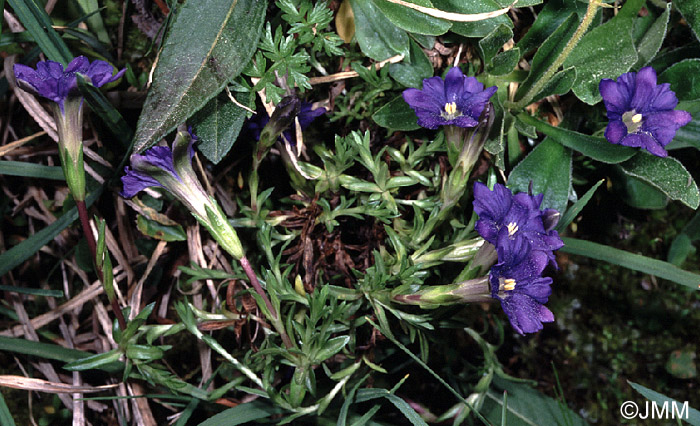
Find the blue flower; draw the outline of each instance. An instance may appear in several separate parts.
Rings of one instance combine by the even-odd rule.
[[[499,300],[514,329],[520,334],[537,332],[543,328],[542,323],[555,321],[551,311],[544,306],[551,292],[552,278],[540,276],[548,262],[546,254],[541,251],[531,249],[530,245],[524,235],[517,235],[510,246],[498,247],[498,256],[499,262],[491,268],[489,275],[492,297]]]
[[[675,93],[669,89],[670,85],[666,83],[657,86],[657,78],[655,70],[650,67],[644,67],[638,73],[632,72],[623,74],[615,81],[608,79],[603,79],[598,86],[607,110],[609,122],[605,132],[605,137],[612,143],[632,147],[640,147],[659,157],[664,157],[668,155],[664,148],[673,138],[677,130],[691,121],[691,116],[687,111],[674,110],[678,103]]]
[[[484,85],[475,78],[465,76],[458,67],[453,67],[447,74],[445,80],[439,77],[433,77],[423,80],[423,90],[412,88],[403,91],[403,98],[415,112],[418,118],[417,122],[420,126],[430,129],[434,129],[444,125],[452,125],[465,128],[471,128],[476,126],[481,115],[490,98],[498,90],[495,85],[484,90]]]
[[[56,102],[63,112],[64,101],[70,97],[81,97],[78,89],[76,75],[80,74],[87,78],[96,87],[118,80],[124,74],[126,69],[121,70],[113,75],[114,67],[106,62],[97,60],[90,63],[86,57],[80,56],[72,60],[65,69],[60,63],[52,61],[44,61],[37,63],[36,70],[26,65],[18,64],[14,66],[15,76],[20,87]]]
[[[496,184],[492,192],[484,183],[476,182],[474,186],[474,210],[479,217],[475,228],[484,239],[498,248],[511,246],[519,235],[524,236],[532,250],[544,253],[551,263],[556,266],[556,262],[553,251],[561,248],[563,244],[556,231],[552,229],[558,220],[558,212],[552,209],[540,210],[543,194],[533,196],[526,193],[520,193],[513,195],[509,189],[500,184]]]

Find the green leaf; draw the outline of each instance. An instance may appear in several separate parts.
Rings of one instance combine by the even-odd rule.
[[[418,415],[414,409],[410,407],[406,401],[393,394],[388,389],[367,388],[361,389],[357,392],[356,402],[358,403],[380,398],[385,398],[393,404],[410,421],[412,425],[428,426],[426,422]]]
[[[74,222],[78,217],[77,207],[74,207],[50,225],[35,233],[28,238],[1,254],[0,255],[0,277],[19,265],[50,241],[64,229]],[[87,208],[98,198],[102,191],[102,186],[98,190],[88,196],[86,200]]]
[[[677,401],[669,397],[654,391],[636,383],[628,381],[631,387],[649,400],[657,403],[660,408],[666,404],[671,413],[675,404],[676,408],[677,418],[681,418],[686,422],[694,426],[700,426],[700,411],[689,406],[687,411],[684,410],[684,405]]]
[[[44,54],[51,60],[60,62],[65,66],[73,59],[73,55],[57,32],[52,27],[53,23],[43,8],[39,7],[34,0],[7,0],[21,22],[32,36]]]
[[[107,45],[110,45],[110,37],[106,30],[101,16],[99,13],[99,6],[97,0],[76,0],[77,3],[80,7],[84,15],[89,15],[85,21],[92,32],[96,33],[99,41]]]
[[[197,426],[236,426],[247,422],[251,422],[260,419],[266,418],[280,412],[279,408],[274,407],[260,399],[241,404],[223,411],[211,417]]]
[[[478,42],[484,64],[489,64],[491,61],[501,49],[505,43],[509,41],[514,36],[511,28],[506,25],[500,25]]]
[[[567,209],[565,214],[561,218],[558,223],[556,229],[560,233],[564,231],[569,224],[574,220],[587,204],[590,200],[597,189],[605,180],[600,180],[583,195],[571,208]]]
[[[50,166],[20,161],[0,161],[0,175],[4,175],[39,178],[57,180],[65,180],[63,172],[60,166]]]
[[[678,129],[674,138],[669,145],[666,146],[666,150],[670,150],[690,146],[700,150],[700,116],[691,112],[693,119],[685,126]]]
[[[541,132],[563,145],[579,152],[593,159],[604,163],[613,164],[620,163],[633,157],[637,152],[635,149],[619,145],[612,144],[604,138],[590,136],[558,127],[555,127],[524,113],[517,115],[517,119],[527,125],[531,125]]]
[[[13,286],[0,285],[0,291],[4,291],[38,296],[51,297],[63,297],[64,295],[63,291],[59,290],[23,287]]]
[[[103,366],[108,365],[119,360],[122,354],[119,350],[113,348],[113,350],[103,353],[90,356],[64,365],[64,369],[71,371],[82,371],[92,369],[102,369]]]
[[[181,225],[170,226],[164,225],[155,221],[148,219],[141,215],[138,215],[137,220],[137,227],[140,232],[147,236],[163,241],[183,241],[187,240],[186,234]]]
[[[225,93],[221,93],[208,102],[206,106],[196,113],[192,120],[195,124],[196,133],[200,140],[196,147],[213,163],[218,164],[231,149],[243,125],[246,115],[246,110],[233,103]],[[250,94],[245,93],[237,95],[237,101],[244,105],[249,104]]]
[[[577,71],[575,67],[569,67],[554,74],[550,80],[546,83],[540,92],[533,97],[535,100],[544,98],[551,95],[562,95],[568,93],[575,83],[577,76]]]
[[[638,69],[648,64],[658,52],[661,47],[666,34],[672,4],[668,3],[665,10],[654,22],[651,26],[644,34],[637,44],[638,61],[633,68]]]
[[[369,57],[377,61],[382,61],[398,54],[409,56],[409,38],[405,31],[397,27],[386,17],[381,12],[372,0],[349,0],[355,17],[355,35],[362,52]]]
[[[4,398],[0,392],[0,425],[5,426],[15,426],[15,423],[10,412],[8,407],[5,402]]]
[[[87,82],[81,75],[77,75],[78,87],[90,107],[107,126],[109,130],[119,141],[125,148],[130,146],[133,136],[133,130],[126,122],[119,111],[109,102],[99,89]]]
[[[372,0],[377,8],[379,8],[386,18],[398,27],[406,31],[414,33],[435,36],[444,34],[451,28],[452,24],[448,21],[430,16],[413,9],[384,0]],[[425,7],[434,8],[433,4],[428,0],[411,0],[410,3]]]
[[[0,351],[17,353],[27,355],[35,356],[43,359],[54,360],[65,362],[72,362],[92,356],[92,354],[78,350],[66,348],[58,345],[32,341],[19,338],[13,338],[0,336]],[[123,364],[118,362],[104,366],[104,370],[110,372],[117,372],[123,370]]]
[[[412,40],[409,40],[410,48],[410,56],[406,57],[401,62],[389,65],[389,71],[392,78],[407,87],[418,87],[422,85],[422,80],[433,76],[433,67],[425,54],[418,44]]]
[[[504,7],[494,0],[471,0],[467,1],[461,0],[432,0],[435,8],[445,11],[466,14],[473,14],[496,11]],[[490,19],[473,22],[454,22],[450,31],[466,37],[483,37],[487,35],[500,25],[505,25],[511,28],[513,27],[512,21],[505,15],[501,15]]]
[[[621,164],[623,172],[651,185],[665,194],[671,199],[680,201],[693,209],[697,209],[700,204],[700,194],[697,185],[690,174],[679,161],[671,157],[660,158],[644,152],[639,152],[636,156]]]
[[[665,208],[668,203],[668,198],[665,194],[648,184],[638,179],[623,173],[619,180],[624,185],[623,192],[623,198],[624,202],[633,207],[641,209],[658,209]]]
[[[267,0],[188,0],[181,6],[164,42],[154,74],[153,82],[138,122],[135,140],[135,149],[138,153],[149,147],[195,113],[220,92],[227,83],[237,76],[247,64],[255,51],[259,41],[267,5]]]
[[[676,377],[682,379],[691,379],[697,377],[697,368],[695,362],[696,355],[693,349],[688,348],[681,350],[681,349],[673,351],[669,356],[665,367],[667,372]]]
[[[602,99],[597,88],[602,78],[616,78],[628,71],[637,62],[638,58],[631,32],[633,18],[616,18],[592,30],[584,36],[563,64],[564,68],[572,66],[576,67],[577,73],[577,80],[573,88],[574,94],[581,100],[591,106]]]
[[[614,264],[633,270],[656,276],[688,287],[694,290],[700,289],[700,275],[687,271],[681,269],[669,263],[655,259],[617,249],[615,248],[593,242],[563,237],[562,239],[565,245],[560,250],[567,253],[584,256]]]
[[[421,127],[417,124],[417,117],[415,113],[405,101],[402,96],[398,96],[387,103],[373,114],[372,119],[380,126],[394,130],[409,131],[417,129]]]
[[[533,194],[544,193],[542,208],[553,208],[560,212],[566,210],[571,184],[571,151],[547,137],[542,142],[537,145],[534,150],[513,169],[508,179],[508,187],[514,192],[528,192],[531,182]]]
[[[577,1],[549,0],[537,15],[537,18],[525,35],[520,39],[516,45],[520,49],[523,54],[527,53],[536,48],[540,47],[550,35],[554,33],[556,29],[560,27],[572,13],[576,13],[581,17],[585,12],[586,4]],[[523,8],[521,1],[516,5]]]
[[[515,101],[520,101],[530,90],[535,83],[540,80],[543,75],[550,67],[561,53],[566,45],[573,35],[579,24],[576,14],[571,13],[568,17],[544,42],[538,49],[533,58],[528,76],[518,89],[515,96]]]
[[[515,68],[520,59],[520,51],[517,47],[503,52],[494,57],[487,69],[487,71],[490,75],[497,76],[505,75],[511,73]]]
[[[686,233],[680,233],[673,241],[668,251],[667,261],[679,267],[681,267],[687,258],[689,256],[696,252],[696,248],[693,246],[691,238]]]
[[[350,340],[350,336],[345,335],[333,338],[327,341],[324,345],[322,349],[318,351],[318,352],[314,358],[315,359],[314,363],[320,363],[325,360],[329,358],[339,352]]]
[[[679,100],[683,101],[700,99],[700,70],[700,59],[695,58],[693,59],[687,59],[677,63],[665,70],[658,78],[659,83],[670,83],[672,89],[676,94]]]
[[[529,386],[525,384],[511,382],[494,376],[493,387],[487,391],[483,407],[481,412],[493,425],[506,424],[510,426],[519,426],[523,425],[534,426],[557,426],[561,425],[574,426],[588,425],[580,416],[558,401],[542,394]],[[501,417],[505,405],[503,394],[507,392],[506,420]]]
[[[673,3],[690,27],[695,36],[700,40],[700,0],[684,0]]]

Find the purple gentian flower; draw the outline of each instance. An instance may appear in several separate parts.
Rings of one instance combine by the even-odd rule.
[[[517,235],[510,246],[498,247],[498,263],[492,267],[489,276],[492,297],[499,300],[514,329],[520,334],[537,332],[542,329],[542,323],[555,321],[551,311],[544,306],[551,292],[552,278],[540,276],[548,262],[546,254],[542,251],[532,250],[524,235]]]
[[[553,251],[562,247],[563,243],[558,234],[553,228],[558,220],[558,213],[555,209],[540,210],[543,194],[533,196],[523,192],[513,195],[509,189],[502,185],[496,183],[492,192],[484,183],[476,182],[474,186],[474,210],[479,217],[475,228],[484,239],[499,249],[512,245],[519,235],[524,236],[532,250],[543,252],[555,267],[556,263]]]
[[[417,122],[420,126],[430,129],[434,129],[444,125],[452,125],[465,128],[475,127],[482,113],[490,98],[498,89],[495,85],[484,90],[484,85],[475,78],[465,76],[458,67],[453,67],[447,74],[445,80],[439,77],[433,77],[423,80],[423,90],[412,88],[406,89],[403,93],[403,98],[415,112],[418,118]]]
[[[216,240],[231,254],[237,259],[241,259],[245,255],[236,233],[229,223],[227,218],[214,198],[210,197],[203,188],[196,175],[192,166],[192,159],[194,155],[193,143],[198,139],[190,130],[186,132],[179,130],[171,148],[166,146],[155,146],[147,150],[142,155],[132,154],[130,158],[131,167],[125,166],[125,174],[122,178],[123,190],[120,195],[125,198],[130,198],[147,187],[161,187],[173,194],[178,200],[184,204],[201,224],[205,226]]]
[[[87,78],[96,87],[100,87],[105,84],[118,80],[126,72],[125,68],[113,75],[114,67],[106,62],[97,60],[90,63],[86,57],[80,56],[72,60],[64,70],[62,63],[51,61],[44,61],[37,63],[36,69],[18,63],[14,67],[15,76],[20,87],[56,102],[63,112],[65,100],[70,97],[80,97],[76,75],[80,74]]]
[[[304,130],[309,127],[316,118],[324,114],[326,111],[325,107],[314,108],[312,103],[302,101],[301,103],[299,112],[297,116],[301,129]],[[255,140],[259,140],[263,129],[268,123],[270,118],[264,110],[257,114],[246,123],[246,127],[252,134]],[[292,146],[296,146],[296,133],[289,128],[283,132],[285,138],[289,141]]]
[[[650,67],[644,67],[638,73],[632,72],[623,74],[615,81],[608,79],[603,79],[598,86],[607,110],[609,122],[605,132],[605,137],[612,143],[632,147],[640,147],[659,157],[664,157],[668,155],[664,148],[673,138],[677,130],[691,121],[691,116],[687,111],[674,110],[678,103],[675,93],[669,89],[670,85],[666,83],[657,86],[657,76],[655,70]]]

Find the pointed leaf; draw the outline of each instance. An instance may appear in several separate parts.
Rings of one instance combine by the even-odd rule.
[[[372,0],[349,0],[355,17],[355,22],[356,38],[363,53],[369,57],[377,61],[381,61],[398,54],[409,56],[409,38],[405,31],[397,27],[386,17],[381,12]]]
[[[267,6],[267,0],[188,0],[180,9],[164,43],[154,75],[154,79],[138,123],[135,140],[135,149],[138,153],[149,147],[195,113],[222,90],[225,85],[239,74],[249,61],[257,47]]]
[[[198,148],[213,164],[218,164],[231,149],[239,134],[246,116],[246,110],[233,103],[226,94],[222,93],[210,100],[193,118],[196,133],[199,138]],[[247,106],[250,95],[247,93],[237,95],[237,101]]]

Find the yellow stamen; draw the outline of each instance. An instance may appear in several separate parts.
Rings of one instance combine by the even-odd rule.
[[[631,119],[633,123],[637,123],[641,122],[642,118],[642,114],[637,113],[631,117]]]
[[[512,291],[514,290],[517,283],[516,282],[514,279],[505,279],[504,282],[504,289],[507,291]]]
[[[508,235],[512,237],[518,230],[518,228],[517,223],[513,222],[512,222],[507,225],[508,233]]]
[[[447,114],[451,116],[456,114],[457,111],[457,107],[455,102],[445,103],[444,109]]]

